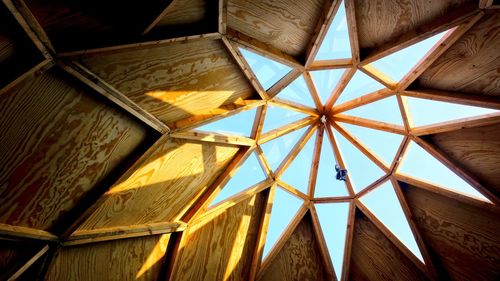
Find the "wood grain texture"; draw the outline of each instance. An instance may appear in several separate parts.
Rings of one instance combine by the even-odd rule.
[[[0,137],[2,145],[0,147],[0,205],[0,222],[8,224],[48,230],[88,192],[102,181],[144,141],[147,133],[143,126],[120,111],[116,110],[102,99],[89,93],[88,89],[55,68],[32,81],[23,85],[16,91],[8,92],[0,97]]]
[[[304,281],[308,280],[313,281],[328,280],[325,274],[325,269],[323,265],[318,244],[314,236],[312,223],[310,216],[306,214],[286,243],[262,274],[259,281],[286,280],[291,280]]]
[[[500,96],[500,53],[498,47],[500,44],[500,11],[495,10],[487,14],[466,33],[439,58],[422,74],[416,82],[419,85],[434,89],[454,91],[470,94],[482,94],[487,95]]]
[[[11,273],[32,257],[35,253],[44,246],[39,243],[33,243],[22,241],[6,240],[0,239],[0,279],[5,276],[3,274]]]
[[[320,17],[324,1],[320,0],[267,1],[263,0],[252,1],[240,0],[229,0],[227,8],[228,12],[227,21],[228,27],[254,38],[293,56],[299,56],[304,54],[307,46],[312,37],[315,28]]]
[[[500,124],[489,125],[489,126],[470,128],[427,136],[425,139],[442,151],[453,161],[472,173],[476,177],[489,189],[496,194],[500,194],[500,140],[498,136],[500,135]]]
[[[43,60],[43,56],[38,50],[14,18],[3,4],[0,4],[0,89],[17,78]]]
[[[46,276],[45,280],[127,280],[158,280],[159,275],[170,236],[170,234],[161,235],[119,240],[108,242],[97,243],[71,247],[65,247],[61,249],[52,262]]]
[[[420,232],[438,262],[441,279],[460,280],[498,280],[500,276],[500,242],[498,238],[500,234],[500,223],[498,219],[498,212],[494,212],[481,208],[465,204],[413,186],[408,186],[403,190]]]
[[[167,11],[152,31],[152,32],[157,34],[159,33],[168,34],[175,33],[175,29],[183,29],[183,35],[196,32],[200,33],[213,32],[217,31],[217,4],[208,0],[174,0],[167,9]]]
[[[356,213],[354,229],[354,235],[352,244],[349,280],[427,280],[425,276],[391,241],[365,216],[358,210]]]
[[[184,247],[179,250],[177,265],[171,280],[205,280],[209,281],[224,280],[247,280],[253,252],[257,238],[257,231],[259,227],[260,215],[265,204],[264,195],[260,193],[226,210],[209,221],[203,221],[197,224],[189,226],[184,235]]]
[[[178,43],[166,46],[152,48],[145,50],[137,50],[89,57],[81,59],[84,65],[150,113],[166,123],[186,118],[253,95],[254,93],[249,83],[227,53],[220,40],[203,39],[190,42]]]
[[[419,27],[428,23],[454,10],[460,9],[469,2],[475,2],[472,0],[448,0],[444,1],[408,0],[404,1],[396,0],[377,0],[371,1],[355,0],[356,14],[356,19],[358,27],[360,49],[373,48],[394,40],[410,31],[418,30]]]
[[[176,221],[200,194],[206,189],[215,178],[227,165],[238,150],[237,146],[223,146],[195,141],[179,139],[169,139],[158,148],[150,157],[136,167],[132,175],[127,178],[123,178],[106,193],[102,203],[96,211],[80,226],[78,230],[83,230],[161,222]]]

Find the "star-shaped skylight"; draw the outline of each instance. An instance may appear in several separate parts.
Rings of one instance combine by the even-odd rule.
[[[454,128],[473,120],[499,115],[499,111],[472,105],[432,99],[408,89],[413,72],[454,32],[454,28],[437,34],[368,62],[355,63],[344,4],[341,3],[310,63],[293,77],[293,67],[271,59],[247,47],[239,46],[237,52],[266,92],[283,79],[290,80],[278,93],[261,104],[195,129],[219,136],[230,137],[248,145],[248,150],[212,196],[208,209],[221,208],[244,197],[270,187],[269,204],[271,211],[262,234],[265,240],[262,251],[263,264],[275,254],[308,209],[319,224],[328,258],[338,280],[342,279],[350,231],[353,225],[355,207],[359,208],[373,220],[380,222],[384,232],[425,267],[427,260],[421,240],[415,238],[416,230],[407,219],[410,215],[399,186],[400,180],[432,190],[491,203],[470,178],[454,169],[446,157],[422,140],[421,136]],[[335,165],[348,170],[346,181],[336,179]]]

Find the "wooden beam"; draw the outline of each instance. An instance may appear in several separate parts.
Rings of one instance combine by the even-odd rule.
[[[347,196],[344,196],[340,197],[326,197],[316,198],[312,198],[311,201],[315,203],[335,203],[350,202],[356,197]]]
[[[352,55],[352,62],[355,66],[360,62],[360,58],[359,41],[357,28],[355,8],[355,0],[345,0],[346,17],[347,21],[349,37]]]
[[[36,254],[27,261],[11,275],[5,280],[9,280],[8,281],[14,280],[18,280],[19,277],[39,259],[49,250],[49,247],[50,246],[46,245],[40,249]],[[0,276],[0,277],[4,277],[2,276]]]
[[[458,166],[457,164],[452,161],[441,152],[431,145],[420,138],[412,136],[412,140],[426,150],[426,151],[452,171],[469,184],[494,204],[496,205],[500,205],[500,199],[494,194],[486,188],[476,179],[472,175],[472,174]]]
[[[11,13],[22,28],[38,49],[42,54],[45,59],[52,60],[52,55],[55,51],[48,37],[45,32],[29,9],[26,5],[23,0],[2,0],[2,1],[6,7]]]
[[[267,110],[267,104],[263,106],[259,107],[256,112],[255,118],[253,124],[251,134],[251,138],[255,139],[259,139],[262,132],[263,122],[264,124],[265,117]]]
[[[469,18],[477,13],[477,6],[473,1],[458,9],[454,9],[447,12],[446,15],[438,17],[434,20],[424,24],[418,28],[407,32],[397,38],[393,41],[383,44],[375,48],[368,50],[365,56],[361,58],[361,65],[366,65],[390,54],[396,52],[439,33],[461,24]]]
[[[475,106],[488,108],[500,110],[500,98],[493,96],[466,94],[456,92],[444,91],[431,89],[411,88],[413,89],[408,89],[402,92],[401,95],[404,96],[419,98],[430,100],[446,102],[459,104],[471,106]]]
[[[302,128],[313,124],[316,122],[316,118],[309,116],[279,128],[272,130],[261,135],[261,136],[257,141],[259,145],[267,142],[271,140],[294,131],[296,131]]]
[[[328,28],[332,21],[337,11],[340,6],[341,1],[331,0],[327,0],[323,6],[322,13],[319,18],[315,29],[309,45],[306,50],[306,58],[305,65],[306,67],[310,66],[314,59],[324,38],[326,35]]]
[[[150,32],[161,20],[172,8],[174,6],[174,2],[179,1],[177,0],[163,0],[163,2],[165,5],[165,6],[157,16],[152,20],[150,24],[147,25],[147,26],[142,33],[143,36]]]
[[[382,89],[374,92],[354,99],[335,106],[332,109],[332,114],[336,114],[342,112],[358,107],[377,101],[383,99],[392,95],[393,91],[389,89]]]
[[[455,120],[442,122],[434,124],[412,128],[410,131],[411,134],[415,136],[420,136],[439,133],[458,130],[468,128],[476,127],[485,126],[493,124],[500,123],[500,112],[496,112],[478,116],[463,118]]]
[[[470,18],[469,18],[456,27],[449,30],[437,44],[432,48],[428,52],[421,60],[418,64],[411,69],[399,82],[397,86],[397,90],[400,91],[404,90],[423,73],[426,69],[466,32],[485,14],[481,11],[476,14]]]
[[[311,201],[309,208],[310,213],[312,220],[314,234],[316,239],[318,243],[318,246],[320,250],[320,256],[322,257],[322,261],[327,275],[330,280],[337,280],[335,272],[328,249],[319,220],[316,209],[315,210],[315,206]]]
[[[298,69],[292,69],[292,70],[276,83],[267,90],[267,92],[270,98],[274,98],[276,96],[285,88],[296,79],[303,73],[303,71]]]
[[[116,227],[104,228],[88,230],[78,230],[71,234],[62,244],[64,246],[70,246],[77,245],[122,239],[169,233],[182,231],[186,229],[186,224],[181,222],[160,222],[158,223],[154,223],[139,225],[122,226]]]
[[[310,73],[309,71],[305,71],[303,74],[304,79],[306,83],[308,89],[312,97],[317,109],[319,113],[323,113],[324,111],[324,107],[317,91],[317,89],[314,83]]]
[[[331,126],[327,126],[325,129],[326,131],[335,156],[335,158],[340,166],[342,167],[346,167],[346,165],[342,155],[339,147],[332,130]],[[346,182],[345,183],[350,197],[353,197],[355,194],[355,192],[349,176],[348,174]]]
[[[281,99],[277,98],[273,98],[275,99],[267,101],[268,106],[276,106],[288,109],[294,111],[313,116],[318,117],[320,114],[318,110],[314,108],[302,105],[298,103],[296,103],[289,101],[284,101],[284,103]]]
[[[4,94],[10,91],[22,82],[28,80],[29,78],[36,77],[44,73],[51,68],[54,64],[53,60],[49,59],[44,59],[43,61],[36,65],[26,72],[24,73],[13,81],[6,85],[2,88],[0,90],[0,95]]]
[[[389,169],[391,174],[395,173],[395,170],[396,172],[398,166],[403,158],[403,153],[405,152],[406,148],[407,147],[410,140],[409,136],[404,136],[403,140],[400,145],[393,160]]]
[[[312,126],[308,128],[304,134],[300,139],[294,146],[289,153],[278,167],[276,170],[275,175],[278,179],[281,176],[295,158],[303,147],[304,147],[309,140],[313,134],[316,128]]]
[[[390,77],[370,64],[358,67],[359,70],[363,72],[370,77],[383,85],[389,89],[394,90],[397,88],[397,82],[395,81]]]
[[[354,64],[352,59],[348,58],[349,59],[339,59],[325,60],[315,61],[311,62],[309,66],[308,65],[307,70],[312,71],[318,70],[339,69],[349,68],[354,66],[356,64]]]
[[[354,68],[346,69],[341,78],[329,97],[325,102],[325,107],[324,111],[328,113],[329,112],[331,112],[333,106],[355,73],[356,71],[356,67],[352,67]]]
[[[317,132],[316,138],[313,155],[313,162],[312,160],[310,171],[308,185],[308,190],[307,194],[308,194],[310,198],[314,198],[318,168],[319,164],[321,149],[323,140],[324,132],[324,126],[319,126]]]
[[[226,144],[240,146],[251,146],[255,145],[255,140],[253,139],[241,136],[237,136],[220,134],[194,130],[195,131],[179,132],[174,132],[169,135],[173,138],[176,138],[194,140],[223,144]]]
[[[402,126],[368,119],[341,114],[336,114],[331,117],[333,121],[343,122],[351,124],[358,125],[366,127],[380,130],[398,134],[405,134],[405,128]]]
[[[218,17],[218,32],[221,34],[226,34],[227,30],[227,8],[228,0],[219,0]]]
[[[260,146],[256,146],[254,151],[255,151],[258,157],[259,162],[262,168],[265,172],[268,178],[273,179],[275,179],[275,177],[274,173],[271,168],[264,155],[264,153]]]
[[[265,104],[265,101],[259,100],[238,100],[232,103],[227,104],[200,114],[188,117],[184,119],[179,120],[169,123],[168,126],[171,130],[171,132],[183,131],[191,129],[234,115],[254,108]]]
[[[419,260],[388,228],[365,206],[356,198],[356,207],[361,210],[366,217],[390,240],[402,253],[416,265],[416,267],[420,269],[423,273],[427,273],[424,263]]]
[[[109,54],[121,52],[126,51],[136,50],[147,49],[153,46],[166,46],[174,44],[179,44],[201,40],[217,40],[222,38],[221,34],[217,32],[212,32],[214,33],[209,33],[197,35],[184,36],[173,38],[159,40],[149,41],[134,43],[97,48],[82,50],[66,52],[58,53],[57,56],[59,58],[76,58],[84,56],[87,57],[95,55]]]
[[[354,198],[358,199],[362,197],[373,190],[379,186],[384,182],[390,177],[390,174],[386,174],[376,180],[372,183],[365,187],[355,194]]]
[[[297,197],[299,197],[305,201],[309,201],[310,197],[294,187],[285,182],[280,180],[281,179],[276,179],[276,183],[281,187],[291,193]]]
[[[431,280],[438,280],[438,277],[436,269],[434,265],[428,249],[423,240],[422,236],[418,230],[417,225],[410,209],[407,203],[400,186],[397,180],[393,177],[391,177],[390,180],[397,196],[402,209],[417,244],[424,260],[427,270],[427,274]]]
[[[405,131],[408,135],[413,125],[413,120],[411,112],[408,104],[407,99],[402,97],[399,92],[396,95],[398,106],[399,109],[401,114],[404,126]]]
[[[163,134],[167,133],[171,130],[166,125],[150,113],[143,109],[130,99],[105,81],[77,62],[64,62],[58,59],[57,64],[68,73],[76,78],[88,86],[126,111],[157,131]]]
[[[256,91],[263,100],[268,100],[269,97],[266,91],[262,86],[248,64],[241,54],[238,49],[233,46],[233,45],[227,37],[223,35],[222,40],[227,50],[231,55],[238,65],[243,72],[245,76]]]
[[[261,41],[239,32],[229,27],[228,26],[227,31],[226,38],[236,43],[238,47],[246,49],[259,54],[270,59],[278,62],[300,71],[304,70],[304,66],[294,57]]]
[[[285,229],[281,234],[272,248],[266,257],[263,261],[259,269],[257,276],[257,280],[260,280],[262,275],[267,267],[269,266],[271,262],[276,256],[293,233],[297,226],[303,218],[306,213],[308,209],[309,205],[308,203],[304,203],[297,212]]]
[[[352,243],[354,235],[354,223],[356,210],[356,206],[354,202],[355,201],[350,201],[349,208],[347,227],[346,236],[346,240],[344,248],[343,271],[342,270],[341,280],[344,281],[348,280],[349,276],[351,255],[352,249]]]
[[[48,241],[53,241],[55,242],[59,240],[59,237],[55,235],[50,232],[43,230],[31,228],[20,226],[11,225],[0,223],[0,236],[6,236],[10,237],[23,238],[39,240]]]

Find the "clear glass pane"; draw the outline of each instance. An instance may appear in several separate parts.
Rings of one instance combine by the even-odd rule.
[[[451,103],[410,97],[404,97],[407,101],[412,121],[415,127],[429,125],[441,122],[450,121],[464,118],[477,116],[485,114],[496,113],[500,112],[499,110]]]
[[[341,280],[343,265],[345,245],[347,230],[347,226],[349,210],[349,203],[322,203],[320,204],[315,204],[315,206],[320,224],[334,269],[338,280]]]
[[[236,194],[266,179],[267,177],[260,164],[255,151],[249,155],[249,156],[238,170],[217,195],[214,200],[210,203],[210,207],[211,206],[215,205]]]
[[[380,178],[384,175],[384,171],[380,169],[377,165],[368,158],[349,141],[334,129],[334,135],[339,147],[340,151],[348,172],[348,176],[355,192],[359,192],[360,191]]]
[[[286,191],[279,186],[276,190],[272,207],[266,240],[263,251],[263,259],[265,259],[270,251],[276,243],[281,234],[283,233],[297,212],[303,204],[303,200],[290,193]]]
[[[343,0],[331,24],[328,28],[326,35],[321,44],[317,54],[316,53],[315,61],[322,60],[327,60],[338,59],[351,58],[351,48],[349,38],[348,27],[345,8]]]
[[[268,105],[263,126],[262,132],[265,133],[289,124],[299,120],[308,116],[308,115],[297,111],[291,110],[286,109],[278,106],[274,106]]]
[[[390,181],[386,181],[385,183],[360,198],[361,202],[397,237],[420,261],[424,262],[423,258],[421,254],[408,222],[396,194]]]
[[[377,69],[381,71],[395,81],[400,81],[413,67],[419,63],[421,59],[425,56],[432,47],[436,45],[439,40],[445,35],[447,31],[445,31],[431,37],[380,59],[371,64]]]
[[[396,96],[391,96],[359,107],[357,107],[342,113],[344,114],[382,122],[389,123],[402,126],[404,125],[400,110],[398,104]]]
[[[340,125],[349,133],[355,137],[368,148],[376,155],[382,159],[389,168],[394,159],[404,137],[404,136],[374,129],[343,123]]]
[[[448,190],[452,191],[477,199],[488,202],[490,201],[470,185],[425,150],[420,146],[412,141],[411,141],[406,149],[405,156],[402,161],[397,170],[397,173],[409,176],[438,186]]]
[[[281,176],[282,180],[305,194],[309,193],[308,192],[308,186],[310,174],[310,170],[313,156],[316,137],[316,133],[313,134],[299,153],[289,166],[284,172]]]
[[[302,75],[297,78],[289,85],[281,91],[278,95],[278,97],[287,100],[299,103],[308,106],[312,107],[316,107],[308,88],[305,80]]]
[[[320,155],[317,178],[316,177],[315,197],[334,197],[347,196],[349,195],[344,181],[340,181],[336,179],[336,175],[335,164],[338,163],[335,157],[331,142],[328,137],[326,132],[324,132]]]
[[[212,132],[224,134],[235,135],[239,135],[243,136],[250,137],[254,121],[257,108],[254,108],[222,119],[202,126],[195,129],[202,131]]]
[[[240,54],[241,53],[262,86],[266,90],[271,87],[288,73],[292,70],[290,67],[270,59],[248,50],[239,47]]]
[[[289,154],[292,148],[304,134],[308,127],[305,127],[287,134],[280,137],[272,140],[261,145],[260,146],[263,151],[268,163],[273,171],[276,171],[277,168],[288,154]]]
[[[330,96],[340,80],[342,76],[346,69],[330,69],[328,70],[323,70],[311,71],[310,73],[319,96],[323,105],[325,104],[327,100]]]
[[[370,77],[361,71],[357,70],[335,103],[336,104],[341,104],[345,102],[356,98],[376,91],[385,88],[385,86]]]

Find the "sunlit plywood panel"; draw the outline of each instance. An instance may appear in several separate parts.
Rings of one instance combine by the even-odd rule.
[[[248,81],[224,48],[220,40],[203,39],[190,42],[183,42],[165,46],[159,46],[141,50],[124,51],[117,53],[96,55],[82,59],[83,64],[95,73],[131,99],[144,109],[151,113],[166,123],[185,118],[213,109],[225,104],[231,103],[238,99],[250,97],[254,93]]]
[[[22,85],[19,89],[0,96],[0,137],[2,145],[0,147],[0,209],[0,222],[8,224],[37,228],[48,230],[55,226],[64,215],[74,207],[92,189],[101,183],[117,169],[123,169],[120,163],[128,159],[147,137],[147,129],[128,115],[112,106],[104,99],[95,95],[79,83],[57,69],[53,69],[45,74]]]
[[[179,251],[177,265],[171,280],[204,280],[208,281],[227,280],[248,280],[248,276],[256,241],[262,210],[265,206],[264,197],[261,193],[243,201],[219,214],[208,221],[202,221],[189,227],[184,235],[182,245],[185,245]]]
[[[150,223],[172,221],[179,217],[222,171],[239,149],[233,146],[224,146],[201,142],[179,139],[170,139],[156,148],[152,155],[136,166],[134,171],[130,176],[123,178],[105,194],[99,207],[78,229],[94,229],[108,227],[135,225]]]
[[[144,280],[158,280],[160,272],[164,263],[164,257],[171,234],[162,234],[164,235],[151,236],[129,239],[124,239],[107,242],[89,244],[78,246],[62,248],[51,263],[45,280]]]

